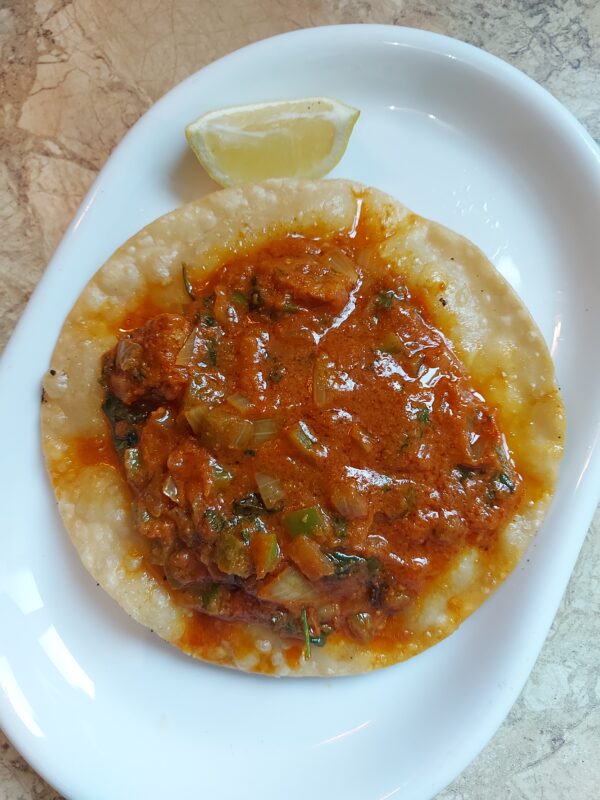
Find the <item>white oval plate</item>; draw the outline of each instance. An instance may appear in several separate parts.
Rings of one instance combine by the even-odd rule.
[[[592,140],[556,100],[519,72],[490,55],[453,40],[417,30],[378,26],[349,26],[298,31],[255,44],[208,66],[172,90],[137,123],[105,165],[60,245],[5,352],[0,371],[0,418],[3,424],[0,476],[3,500],[3,543],[0,567],[0,723],[20,751],[47,780],[72,799],[199,797],[306,800],[306,796],[367,800],[397,796],[405,800],[426,800],[448,783],[486,743],[513,704],[542,645],[573,566],[597,499],[599,480],[600,385],[596,366],[599,340],[600,159]],[[526,559],[498,592],[448,640],[406,663],[362,677],[335,680],[279,681],[227,671],[192,661],[127,618],[84,571],[59,520],[43,467],[38,439],[40,383],[64,317],[89,277],[124,239],[153,218],[214,188],[187,150],[182,128],[195,116],[216,106],[308,95],[332,95],[361,109],[361,116],[336,175],[357,179],[389,191],[416,211],[452,227],[481,246],[530,307],[552,350],[569,417],[568,442],[556,502]]]

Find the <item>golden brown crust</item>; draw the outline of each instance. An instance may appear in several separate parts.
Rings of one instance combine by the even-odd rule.
[[[363,672],[410,657],[452,632],[481,603],[515,565],[539,527],[553,493],[563,448],[564,414],[548,350],[536,326],[520,300],[479,249],[446,228],[412,214],[397,201],[378,191],[345,181],[272,180],[259,185],[221,191],[169,213],[143,229],[117,250],[87,285],[65,322],[44,381],[45,399],[42,408],[42,445],[61,515],[87,570],[130,615],[191,655],[228,666],[280,675],[337,675]],[[195,279],[217,267],[226,256],[243,252],[291,229],[308,234],[316,230],[344,231],[353,227],[359,215],[380,231],[377,247],[427,298],[435,322],[452,342],[482,394],[494,408],[527,488],[518,513],[505,529],[495,552],[465,551],[411,609],[406,637],[378,652],[365,645],[337,642],[333,636],[325,648],[314,648],[311,660],[298,659],[297,648],[259,626],[241,626],[227,639],[189,635],[192,613],[179,606],[137,557],[126,482],[110,462],[85,466],[73,458],[72,443],[75,439],[99,440],[106,435],[98,379],[102,354],[115,343],[119,322],[149,297],[157,310],[172,311],[185,300],[180,264],[187,261]]]

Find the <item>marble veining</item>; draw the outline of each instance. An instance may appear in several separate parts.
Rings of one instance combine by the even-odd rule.
[[[378,22],[420,27],[453,36],[486,49],[518,67],[546,87],[578,117],[596,140],[600,140],[600,2],[589,0],[304,0],[0,0],[0,300],[0,345],[2,349],[74,211],[111,150],[140,115],[171,86],[219,56],[255,40],[289,30],[331,23]],[[597,513],[552,630],[523,693],[494,739],[454,783],[438,795],[437,800],[598,800],[600,783],[600,519]],[[42,781],[0,733],[0,800],[57,800],[60,796]]]

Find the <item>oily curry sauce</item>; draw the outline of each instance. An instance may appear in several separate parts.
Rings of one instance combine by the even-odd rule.
[[[432,325],[426,300],[408,286],[399,270],[372,255],[368,232],[330,238],[290,236],[274,240],[255,252],[228,261],[203,284],[192,284],[185,264],[182,276],[190,300],[174,313],[161,313],[150,303],[142,304],[119,325],[118,344],[104,356],[102,375],[112,454],[109,459],[105,445],[74,444],[73,459],[95,452],[102,463],[117,463],[131,491],[133,514],[146,564],[189,612],[189,624],[180,645],[185,649],[210,648],[215,661],[224,642],[239,653],[255,646],[247,626],[257,626],[290,642],[285,656],[291,668],[314,647],[347,640],[371,645],[383,654],[402,640],[413,640],[404,616],[457,555],[470,547],[485,556],[497,548],[499,534],[524,498],[523,482],[494,416],[443,334]],[[268,656],[259,655],[258,671],[272,671]]]

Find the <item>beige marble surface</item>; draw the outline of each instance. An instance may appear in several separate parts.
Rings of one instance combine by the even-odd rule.
[[[0,349],[4,345],[57,242],[96,173],[127,129],[158,97],[183,78],[219,56],[252,41],[284,31],[321,24],[356,22],[386,22],[420,27],[451,35],[481,46],[512,63],[546,86],[580,119],[596,139],[600,138],[600,3],[596,0],[379,0],[47,0],[0,0]],[[548,640],[521,697],[489,746],[437,800],[598,800],[600,792],[600,520],[598,513]],[[0,800],[55,800],[59,796],[38,777],[0,734]]]

